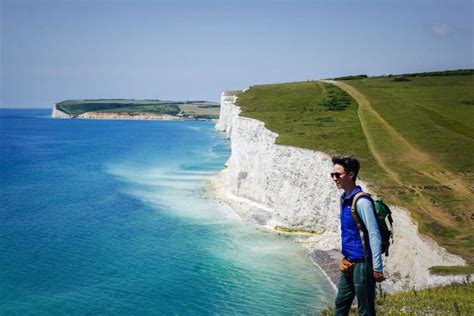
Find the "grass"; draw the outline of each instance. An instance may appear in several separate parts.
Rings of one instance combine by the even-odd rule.
[[[474,284],[456,284],[447,286],[439,287],[417,291],[413,290],[392,295],[382,296],[377,299],[377,310],[380,310],[379,314],[392,315],[406,314],[417,315],[421,314],[430,315],[470,315],[474,309]]]
[[[419,223],[420,232],[429,235],[451,251],[466,258],[471,265],[474,263],[474,236],[473,232],[474,200],[470,186],[474,181],[474,161],[471,155],[474,150],[474,129],[471,124],[474,117],[474,106],[465,103],[466,100],[474,100],[474,76],[454,76],[410,77],[410,82],[394,82],[392,78],[374,78],[352,81],[348,83],[367,98],[372,108],[401,138],[389,133],[388,128],[382,128],[380,122],[369,115],[365,115],[365,122],[372,135],[374,150],[380,154],[385,166],[398,180],[395,189],[381,190],[384,195],[388,194],[391,202],[408,208]],[[375,191],[383,185],[386,177],[374,177],[369,175],[368,179]],[[412,189],[400,194],[390,194],[404,187]]]
[[[187,115],[192,115],[194,118],[199,119],[218,119],[220,111],[220,105],[216,104],[204,105],[200,105],[196,106],[195,104],[181,104],[180,107],[181,111]]]
[[[274,230],[289,233],[297,233],[308,234],[320,234],[321,232],[315,230],[311,230],[303,228],[297,227],[292,227],[280,226],[278,225],[273,228]]]
[[[127,113],[143,113],[177,115],[180,113],[185,117],[191,117],[198,119],[209,119],[218,118],[220,108],[219,104],[205,101],[186,101],[182,102],[172,101],[148,100],[113,99],[99,99],[95,100],[68,100],[57,103],[56,108],[74,117],[87,112]]]
[[[471,315],[474,308],[474,284],[469,283],[457,284],[415,291],[417,290],[412,290],[391,295],[378,295],[376,303],[376,311],[378,315]],[[333,315],[333,308],[331,307],[323,311],[319,315]],[[358,315],[357,310],[352,308],[349,315]]]
[[[264,122],[267,128],[279,134],[276,144],[288,145],[322,151],[332,154],[340,153],[340,148],[344,148],[346,152],[360,157],[362,165],[372,165],[376,163],[373,158],[365,154],[369,150],[367,145],[364,141],[356,142],[351,140],[363,137],[361,125],[357,118],[357,103],[349,96],[350,104],[342,111],[329,111],[325,103],[331,90],[343,94],[341,90],[332,85],[320,82],[300,82],[292,83],[254,86],[240,95],[237,101],[242,111],[240,115],[257,119]],[[344,129],[339,128],[343,125]]]
[[[307,148],[333,154],[354,155],[358,157],[362,166],[359,178],[368,183],[373,191],[384,198],[387,202],[407,208],[418,222],[420,232],[429,235],[451,252],[463,256],[471,266],[474,262],[474,204],[472,188],[474,181],[474,130],[472,123],[474,116],[474,75],[464,75],[422,76],[418,77],[411,74],[408,81],[394,81],[394,77],[363,78],[348,81],[344,83],[359,92],[369,104],[360,106],[353,98],[332,84],[320,82],[305,82],[254,86],[240,95],[237,101],[242,110],[241,115],[263,121],[269,129],[279,134],[277,144]],[[458,273],[464,273],[465,268],[459,267],[451,271],[459,269]],[[433,272],[444,270],[440,267]]]
[[[470,265],[471,266],[464,266],[460,267],[456,266],[434,266],[430,268],[430,272],[434,274],[441,275],[455,275],[460,274],[469,275],[474,274],[474,266]]]

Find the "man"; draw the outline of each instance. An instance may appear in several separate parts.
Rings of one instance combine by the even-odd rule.
[[[335,315],[348,315],[353,299],[357,297],[359,315],[375,315],[375,282],[380,282],[384,280],[381,252],[381,236],[375,216],[373,204],[369,197],[363,196],[358,199],[356,205],[356,211],[364,233],[361,235],[351,211],[352,202],[355,195],[363,189],[355,184],[360,165],[355,157],[334,156],[332,160],[333,164],[333,171],[330,176],[340,190],[344,191],[341,195],[340,204],[341,238],[343,259],[340,265],[341,274],[339,280],[337,297],[335,303]]]

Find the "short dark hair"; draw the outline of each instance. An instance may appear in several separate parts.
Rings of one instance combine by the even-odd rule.
[[[353,180],[355,183],[360,168],[360,164],[358,160],[353,156],[333,156],[332,159],[333,165],[337,164],[343,166],[344,170],[346,173],[350,172],[354,172]]]

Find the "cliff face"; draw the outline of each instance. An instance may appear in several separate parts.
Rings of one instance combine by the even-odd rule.
[[[332,182],[329,176],[332,166],[330,157],[324,153],[287,146],[276,145],[275,140],[278,135],[265,128],[263,122],[239,116],[240,110],[235,104],[236,96],[223,93],[221,100],[221,112],[216,128],[224,132],[231,141],[231,155],[224,170],[216,178],[217,195],[232,206],[243,219],[269,227],[280,225],[304,227],[320,231],[320,235],[309,238],[306,242],[310,251],[332,251],[340,249],[339,228],[339,198],[340,192]],[[391,206],[395,223],[394,238],[389,258],[384,258],[387,281],[382,283],[382,287],[389,292],[412,288],[419,288],[456,281],[462,281],[464,277],[451,277],[431,276],[427,268],[435,265],[465,265],[464,259],[448,253],[429,238],[418,234],[417,227],[406,210],[395,206]],[[364,183],[358,183],[365,189]]]
[[[122,113],[100,112],[87,112],[77,116],[77,118],[90,119],[102,119],[125,120],[176,120],[180,118],[172,115],[166,115],[168,114],[161,115],[146,113]]]
[[[75,117],[75,118],[90,119],[100,119],[123,120],[178,120],[179,117],[172,115],[168,115],[166,114],[160,115],[149,113],[123,113],[101,112],[87,112],[82,114]],[[52,114],[52,118],[71,118],[73,117],[55,108],[57,106],[53,106]]]
[[[53,107],[52,114],[52,118],[71,118],[71,116],[70,115],[63,112],[57,109],[56,108],[55,104]]]
[[[227,167],[222,178],[225,183],[226,190],[237,196],[256,202],[272,210],[274,223],[286,224],[321,230],[335,231],[338,226],[338,191],[329,178],[332,167],[330,157],[322,153],[293,147],[275,145],[275,140],[278,135],[265,128],[263,122],[239,116],[240,111],[238,107],[233,104],[234,97],[223,96],[221,107],[221,115],[216,128],[226,132],[231,141],[231,156],[227,163]]]

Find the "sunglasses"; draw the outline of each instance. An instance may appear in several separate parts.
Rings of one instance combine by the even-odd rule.
[[[340,179],[342,175],[344,175],[347,173],[341,173],[343,174],[336,172],[334,173],[330,173],[331,177],[332,178],[336,177],[336,179]]]

